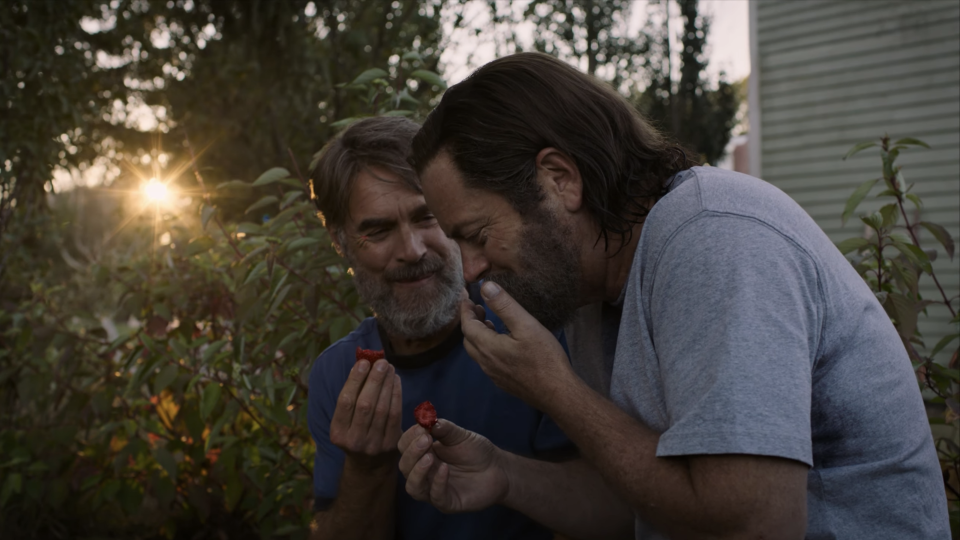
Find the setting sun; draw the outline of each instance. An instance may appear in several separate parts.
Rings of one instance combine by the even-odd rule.
[[[171,194],[167,186],[162,182],[154,178],[152,178],[142,186],[142,190],[147,200],[152,203],[159,204],[167,202],[170,200]]]

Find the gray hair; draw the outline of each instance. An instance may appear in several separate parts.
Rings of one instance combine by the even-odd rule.
[[[373,166],[385,168],[400,178],[404,185],[418,193],[422,193],[418,176],[408,161],[411,150],[411,142],[421,126],[406,118],[382,116],[364,119],[353,124],[328,143],[315,156],[311,168],[310,180],[311,196],[318,210],[318,215],[327,227],[341,229],[346,219],[353,181],[361,170],[369,170]],[[379,178],[388,182],[392,180]]]

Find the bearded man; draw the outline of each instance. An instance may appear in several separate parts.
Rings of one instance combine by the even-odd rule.
[[[489,331],[484,312],[465,302],[460,315],[468,352],[501,387],[551,416],[578,447],[586,463],[539,463],[517,456],[448,420],[428,432],[414,426],[401,437],[401,466],[410,494],[447,512],[474,510],[496,502],[521,511],[547,526],[575,538],[809,539],[949,538],[945,491],[918,385],[902,342],[877,299],[815,222],[785,194],[759,179],[692,163],[687,152],[664,139],[612,89],[551,56],[527,52],[495,60],[447,91],[414,140],[413,158],[427,201],[445,232],[459,243],[466,281],[485,280],[482,295],[511,331],[507,336]],[[573,369],[547,329],[571,327]]]
[[[424,200],[417,177],[407,163],[411,141],[420,126],[402,117],[382,117],[360,120],[324,147],[310,176],[314,199],[336,248],[352,269],[359,297],[376,313],[362,322],[357,329],[325,350],[314,363],[309,382],[309,426],[317,447],[314,468],[315,519],[312,537],[319,539],[528,539],[551,539],[552,533],[521,513],[502,507],[491,507],[469,514],[445,515],[428,504],[410,498],[398,473],[398,439],[414,422],[414,407],[430,400],[442,416],[481,434],[510,451],[530,457],[556,459],[575,451],[558,427],[541,413],[499,389],[464,352],[458,305],[466,294],[457,244],[446,238]],[[356,349],[383,350],[386,359],[357,361]]]

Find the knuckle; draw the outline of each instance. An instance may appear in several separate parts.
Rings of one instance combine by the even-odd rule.
[[[340,395],[339,400],[339,406],[343,407],[348,408],[353,406],[353,398],[348,394],[345,393]]]
[[[362,415],[369,415],[373,408],[373,404],[369,401],[363,400],[357,402],[356,407],[356,412]]]

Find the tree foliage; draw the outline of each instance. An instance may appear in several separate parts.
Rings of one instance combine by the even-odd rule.
[[[683,30],[680,36],[680,79],[675,81],[671,73],[670,51],[668,35],[669,30],[655,23],[655,18],[648,19],[644,37],[649,54],[648,71],[649,82],[645,89],[634,98],[640,110],[664,130],[672,135],[683,145],[698,153],[705,163],[716,164],[722,158],[734,127],[740,101],[736,87],[721,76],[714,89],[708,82],[704,73],[708,63],[705,53],[711,20],[699,14],[698,0],[677,0],[683,20]]]

